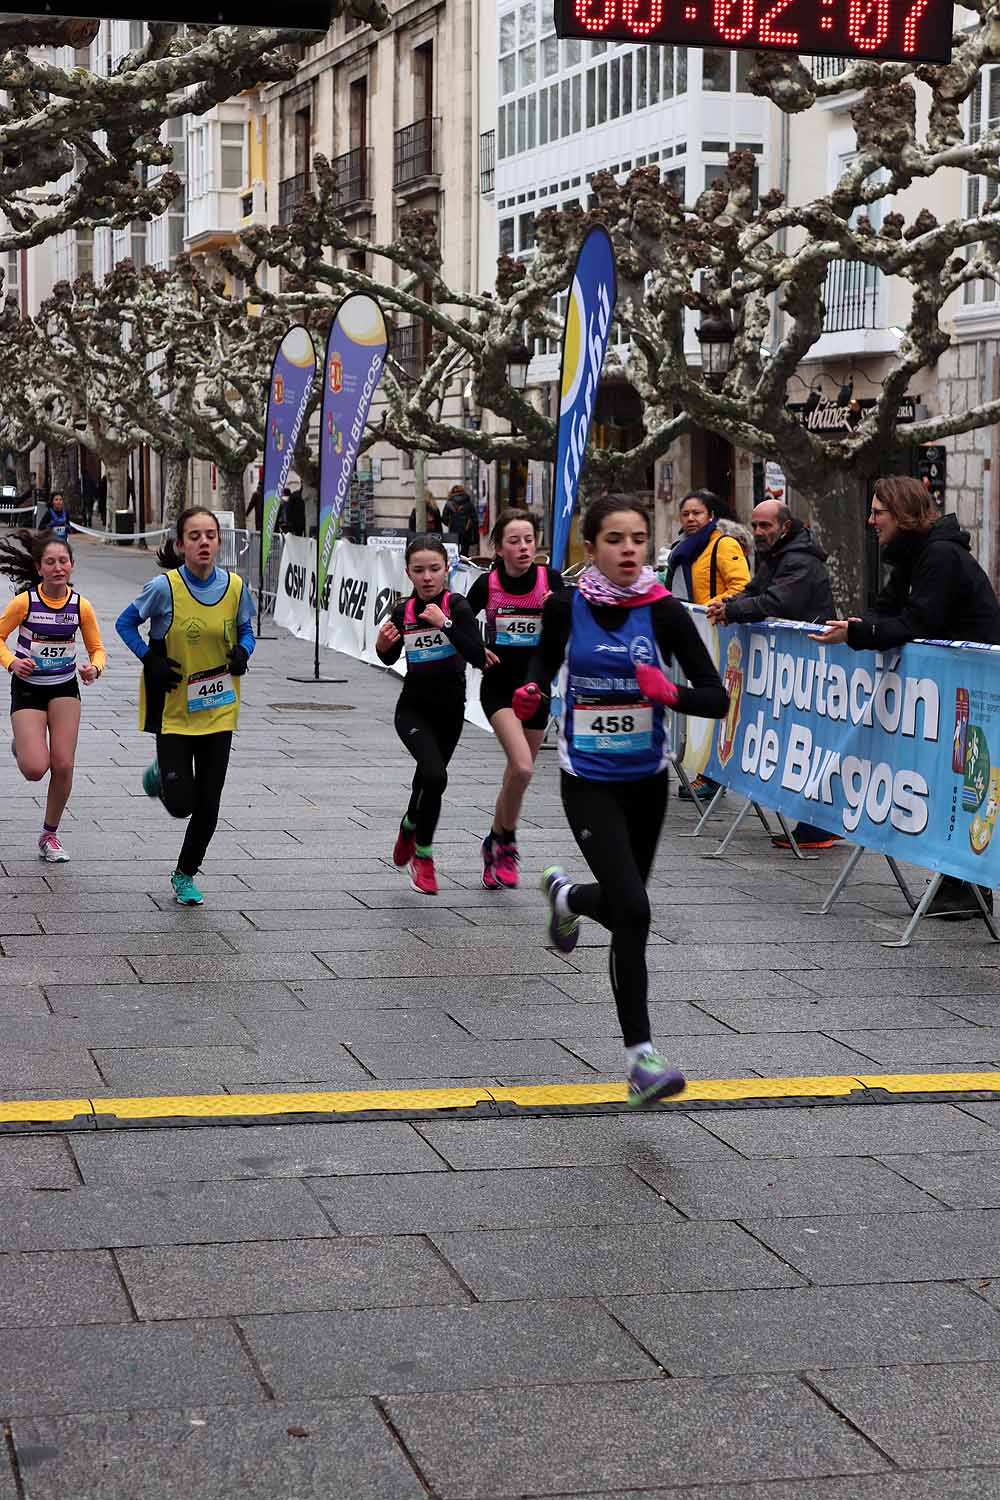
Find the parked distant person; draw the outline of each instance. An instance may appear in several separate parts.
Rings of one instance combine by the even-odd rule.
[[[107,519],[108,479],[107,475],[103,473],[97,487],[97,500],[100,519],[102,527],[106,527]]]
[[[274,531],[280,533],[287,533],[289,529],[288,522],[288,504],[291,494],[290,488],[285,488],[275,516]]]
[[[743,532],[748,546],[750,538],[734,519],[728,505],[712,491],[703,489],[687,493],[680,505],[681,537],[671,549],[666,570],[666,586],[675,596],[703,605],[741,592],[749,582],[750,576],[746,549],[734,531]],[[700,775],[691,785],[694,799],[710,802],[718,790],[718,783]],[[678,794],[682,800],[690,800],[686,787],[682,785]]]
[[[441,514],[432,492],[428,490],[425,495],[426,515],[426,524],[422,529],[422,535],[434,534],[441,535],[444,529]],[[408,528],[411,533],[417,533],[417,521],[416,506],[410,512]]]
[[[62,541],[66,541],[69,535],[69,516],[65,506],[64,497],[57,491],[52,497],[42,521],[40,529],[44,531],[50,531]]]
[[[467,490],[461,485],[455,485],[451,489],[443,511],[443,523],[445,531],[457,534],[459,553],[467,558],[479,549],[479,528],[476,508]]]
[[[258,481],[246,505],[246,518],[248,527],[260,529],[262,518],[263,494],[263,483]]]
[[[1000,604],[985,572],[971,555],[969,533],[960,528],[954,514],[940,515],[932,497],[919,480],[905,476],[881,477],[876,483],[869,516],[882,557],[892,568],[891,578],[865,616],[827,620],[825,632],[811,637],[829,644],[844,642],[854,650],[886,651],[922,637],[1000,645]],[[946,875],[928,911],[952,920],[966,920],[981,914],[970,885]],[[988,905],[992,908],[992,893],[980,886]]]
[[[286,513],[287,531],[292,535],[298,537],[304,537],[306,533],[306,513],[304,496],[301,487],[294,491],[286,490],[287,501],[286,506]]]
[[[756,548],[756,569],[746,588],[736,595],[713,601],[707,607],[708,618],[717,624],[756,623],[771,618],[816,622],[828,618],[835,608],[824,549],[814,539],[809,528],[778,500],[768,499],[755,506],[750,520]],[[810,849],[832,848],[841,837],[800,821],[792,832],[798,846]],[[777,848],[790,849],[790,839],[779,836],[772,841]]]

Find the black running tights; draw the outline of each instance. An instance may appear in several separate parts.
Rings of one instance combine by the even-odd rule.
[[[626,1047],[650,1040],[646,948],[651,918],[646,883],[651,869],[667,805],[668,781],[666,771],[635,781],[599,782],[561,773],[561,796],[571,831],[597,883],[573,885],[567,900],[571,911],[600,923],[610,932],[610,979]]]
[[[177,866],[181,872],[193,877],[199,869],[216,828],[232,743],[232,731],[203,735],[157,734],[156,739],[163,803],[172,817],[189,820]]]
[[[416,762],[407,816],[414,826],[416,843],[422,847],[432,845],[448,780],[447,768],[461,735],[464,723],[464,702],[435,704],[432,709],[407,703],[400,697],[395,712],[395,728],[403,744]]]

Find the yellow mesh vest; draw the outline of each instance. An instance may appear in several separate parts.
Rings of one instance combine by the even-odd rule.
[[[166,695],[160,729],[164,733],[198,735],[237,730],[241,679],[230,677],[226,657],[238,640],[237,615],[244,584],[239,575],[230,571],[227,588],[216,605],[206,605],[194,597],[177,568],[166,573],[172,596],[173,618],[165,639],[166,655],[179,663],[183,678],[177,688]],[[146,688],[144,676],[140,679],[139,728],[146,728]],[[220,706],[210,706],[214,695],[225,697],[232,691],[235,699]]]

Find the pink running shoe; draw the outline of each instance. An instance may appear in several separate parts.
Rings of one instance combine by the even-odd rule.
[[[489,890],[500,889],[501,883],[497,877],[495,866],[495,841],[484,841],[481,847],[481,853],[483,861],[482,883],[483,887]]]
[[[43,860],[50,863],[57,863],[68,862],[70,857],[66,852],[57,836],[52,833],[44,832],[38,841],[39,857]]]
[[[431,856],[421,856],[414,854],[410,867],[412,888],[418,892],[429,895],[438,895],[438,890],[434,861]]]
[[[402,868],[409,864],[415,853],[415,830],[406,830],[401,823],[395,842],[392,855],[392,860],[395,867]]]
[[[519,854],[515,843],[503,843],[495,842],[494,847],[494,866],[496,877],[502,886],[510,889],[517,888],[519,881]]]

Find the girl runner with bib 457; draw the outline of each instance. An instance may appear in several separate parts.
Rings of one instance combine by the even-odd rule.
[[[573,884],[558,865],[544,871],[541,884],[550,906],[549,941],[559,952],[570,953],[578,941],[580,915],[592,918],[610,931],[610,978],[624,1040],[630,1104],[636,1107],[681,1091],[686,1080],[651,1045],[646,950],[651,917],[646,887],[667,805],[669,738],[664,720],[667,708],[711,719],[725,716],[729,700],[688,611],[659,584],[647,563],[649,523],[645,509],[625,495],[607,495],[590,503],[582,522],[589,565],[572,593],[552,596],[544,607],[541,643],[527,681],[514,695],[514,711],[525,721],[534,714],[548,684],[558,675],[562,708],[559,741],[562,801],[574,837],[596,880],[591,884]],[[676,686],[664,673],[673,657],[692,686]]]
[[[255,604],[239,575],[214,566],[221,540],[217,516],[209,510],[190,508],[181,512],[176,521],[176,539],[168,539],[157,555],[167,574],[153,578],[115,622],[122,639],[143,664],[140,686],[140,729],[156,735],[156,758],[143,775],[143,787],[148,796],[160,799],[172,817],[190,820],[171,883],[178,904],[201,905],[204,899],[194,880],[215,831],[240,703],[240,683],[255,645],[252,624]],[[148,645],[138,629],[144,621],[149,625]]]
[[[11,719],[14,751],[21,774],[30,781],[39,781],[49,772],[49,782],[43,826],[38,842],[39,856],[49,863],[65,862],[69,858],[58,837],[58,827],[71,791],[81,708],[78,680],[90,685],[101,675],[106,658],[93,608],[87,600],[71,589],[73,554],[67,542],[52,532],[19,531],[0,542],[0,571],[22,588],[0,616],[0,662],[11,675]],[[76,667],[77,633],[82,634],[89,661]],[[14,653],[4,642],[14,629],[19,630]]]

